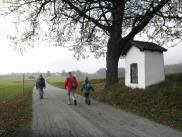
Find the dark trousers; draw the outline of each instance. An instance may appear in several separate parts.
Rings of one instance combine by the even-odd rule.
[[[89,99],[90,93],[86,93],[84,94],[85,98],[85,103],[89,105],[90,105],[90,97]]]
[[[40,99],[43,99],[43,95],[44,93],[43,88],[39,88],[39,95]]]

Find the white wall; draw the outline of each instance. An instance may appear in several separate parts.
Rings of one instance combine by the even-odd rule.
[[[145,51],[145,69],[146,67],[145,76],[145,82],[146,86],[147,86],[158,83],[165,80],[164,66],[164,62],[163,53],[159,52]]]
[[[150,85],[155,84],[161,82],[165,80],[164,63],[163,53],[159,52],[145,51],[141,51],[137,48],[133,46],[132,46],[125,57],[125,68],[126,66],[125,74],[125,85],[134,88],[144,88]],[[130,69],[130,65],[133,63],[137,63],[138,65],[138,84],[131,83]]]
[[[129,51],[128,51],[126,56],[125,59],[125,85],[130,87],[137,88],[145,88],[145,63],[144,65],[145,61],[145,56],[144,52],[142,52],[137,48],[133,46],[132,46]],[[130,64],[132,64],[133,63],[137,63],[138,65],[138,84],[135,84],[131,83],[130,72]]]

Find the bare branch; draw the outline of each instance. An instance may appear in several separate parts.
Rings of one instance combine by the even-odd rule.
[[[81,10],[77,7],[71,2],[69,1],[71,0],[62,0],[69,5],[71,9],[72,8],[73,9],[82,16],[95,24],[100,28],[106,31],[109,31],[108,27],[100,23],[96,20],[90,16],[88,16],[85,12]]]

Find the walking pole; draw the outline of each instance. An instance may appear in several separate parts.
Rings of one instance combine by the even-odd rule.
[[[25,75],[23,73],[23,88],[22,86],[23,96],[24,94],[24,85]]]

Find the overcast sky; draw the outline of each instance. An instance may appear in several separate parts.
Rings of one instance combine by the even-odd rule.
[[[43,43],[33,48],[28,48],[26,52],[25,52],[23,56],[17,51],[16,52],[15,48],[10,46],[10,42],[7,36],[11,31],[13,26],[10,19],[9,20],[2,17],[0,19],[0,61],[1,59],[0,68],[0,74],[4,74],[14,72],[45,72],[49,70],[49,71],[54,72],[60,72],[63,70],[69,71],[74,70],[78,70],[78,69],[84,72],[94,73],[96,71],[100,68],[106,67],[105,58],[95,59],[95,58],[91,56],[90,58],[86,59],[77,61],[73,56],[74,53],[67,50],[66,48],[49,46],[49,44],[47,43]],[[173,48],[164,47],[168,49],[168,50],[164,55],[165,64],[174,64],[181,63],[182,61],[182,45],[179,45]],[[119,67],[124,67],[124,60],[120,60]]]

